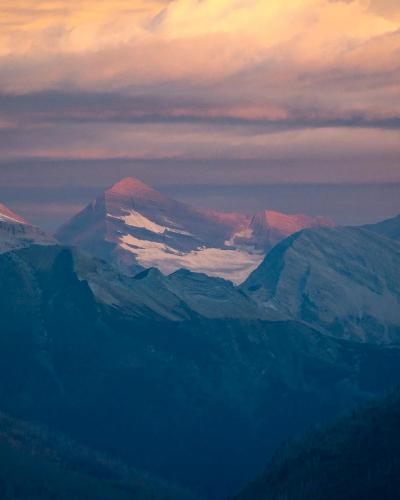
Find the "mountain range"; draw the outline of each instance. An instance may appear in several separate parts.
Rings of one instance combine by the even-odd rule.
[[[169,198],[134,178],[125,178],[107,190],[57,231],[56,238],[60,243],[78,246],[88,252],[107,260],[127,273],[134,274],[145,268],[157,267],[166,275],[183,268],[225,278],[237,283],[243,281],[262,260],[266,252],[283,238],[303,228],[321,225],[333,225],[330,221],[321,217],[311,217],[303,215],[287,215],[271,211],[266,211],[250,216],[238,213],[225,213],[195,208],[189,205]]]
[[[237,490],[250,479],[282,440],[314,423],[329,420],[341,411],[376,395],[400,382],[400,351],[399,347],[349,342],[329,337],[297,321],[271,321],[241,318],[210,318],[190,309],[187,301],[174,310],[188,313],[185,319],[173,320],[141,306],[137,308],[129,295],[124,303],[124,286],[112,277],[112,267],[95,273],[107,277],[99,294],[91,278],[90,260],[70,248],[55,246],[32,246],[0,255],[0,279],[7,293],[0,296],[0,398],[3,411],[25,421],[33,421],[67,435],[84,446],[121,459],[131,467],[144,470],[173,483],[179,483],[207,498],[223,498]],[[107,290],[122,289],[118,305],[109,302]]]
[[[150,474],[142,491],[155,489],[154,498],[163,498],[165,491],[153,477],[161,477],[169,484],[179,484],[206,499],[217,500],[236,493],[261,470],[282,441],[314,425],[331,421],[343,411],[376,397],[400,383],[400,299],[399,288],[400,250],[396,218],[366,227],[336,227],[324,220],[267,213],[251,217],[198,210],[167,198],[134,179],[126,179],[109,190],[59,230],[56,235],[61,244],[2,206],[0,223],[7,229],[0,233],[0,278],[4,292],[0,296],[0,409],[8,418],[48,429],[87,451],[96,470],[97,452],[112,462],[120,460],[125,471],[145,470]],[[224,255],[223,261],[207,259],[201,271],[161,266],[171,252],[183,259],[216,249]],[[228,261],[231,253],[256,256],[261,262],[239,287],[237,269]],[[39,452],[45,470],[55,468],[60,489],[70,474],[70,465],[61,467]],[[83,467],[81,480],[96,489],[102,484]],[[169,246],[153,262],[154,246],[146,247],[147,243]],[[21,447],[17,459],[32,464],[28,449]],[[125,486],[125,474],[116,486],[115,499]],[[10,452],[6,431],[6,455]],[[144,269],[148,261],[157,265]],[[62,452],[55,446],[54,457]],[[34,439],[28,431],[27,441]]]

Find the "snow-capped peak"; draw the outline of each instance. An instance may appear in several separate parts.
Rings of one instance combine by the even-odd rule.
[[[118,182],[104,192],[84,210],[58,231],[57,236],[62,243],[78,245],[87,250],[118,265],[124,272],[133,273],[145,267],[155,267],[168,274],[182,267],[194,271],[227,278],[235,282],[243,281],[248,275],[262,260],[275,243],[290,234],[304,228],[319,224],[317,218],[302,216],[288,216],[274,212],[263,212],[253,217],[238,213],[225,213],[195,208],[185,203],[169,198],[134,177],[127,177]]]

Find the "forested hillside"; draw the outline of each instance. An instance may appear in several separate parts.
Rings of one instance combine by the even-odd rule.
[[[381,402],[373,404],[342,419],[328,429],[316,432],[303,441],[287,445],[270,465],[264,475],[250,485],[238,496],[236,500],[387,500],[393,500],[400,497],[400,391]]]

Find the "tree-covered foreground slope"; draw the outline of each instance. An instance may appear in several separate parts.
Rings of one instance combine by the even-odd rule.
[[[238,496],[237,500],[390,500],[400,498],[400,393],[398,392],[382,402],[376,403],[341,420],[327,429],[313,434],[303,441],[287,445],[270,465],[264,475],[250,485]]]
[[[89,450],[77,444],[64,436],[39,427],[29,425],[0,412],[0,499],[5,500],[93,500],[178,500],[187,500],[193,498],[188,492],[165,484],[158,480],[98,453]]]
[[[68,248],[37,246],[0,255],[0,279],[5,293],[0,294],[0,400],[3,411],[22,419],[36,422],[68,435],[80,443],[175,484],[180,483],[209,498],[225,498],[250,480],[281,441],[313,423],[329,420],[341,411],[375,395],[400,382],[400,348],[396,346],[377,346],[335,339],[294,321],[269,322],[239,314],[235,317],[218,317],[215,299],[224,307],[224,282],[218,281],[214,299],[207,299],[207,282],[212,289],[216,282],[184,273],[172,278],[177,282],[173,292],[169,281],[166,285],[159,275],[150,272],[129,283],[100,262],[86,259]],[[240,291],[229,287],[225,293],[240,307],[248,300]],[[146,283],[154,278],[157,284],[151,294]]]

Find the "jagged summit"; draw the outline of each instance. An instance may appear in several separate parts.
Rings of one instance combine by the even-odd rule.
[[[0,203],[0,221],[7,222],[16,223],[27,224],[27,221],[22,217],[18,215],[12,211],[6,206],[4,204]]]

